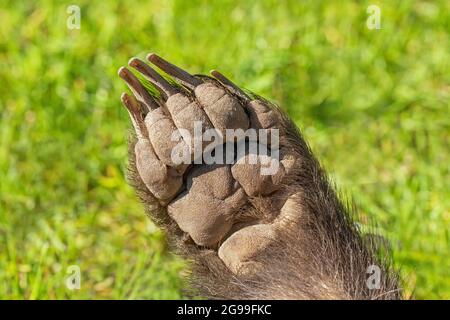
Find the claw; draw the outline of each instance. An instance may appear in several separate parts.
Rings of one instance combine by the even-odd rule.
[[[193,76],[184,70],[174,65],[155,54],[152,53],[147,56],[147,59],[159,68],[177,80],[182,84],[192,90],[199,85],[203,83],[203,81]]]
[[[247,101],[251,100],[249,96],[241,89],[235,84],[218,71],[217,70],[213,70],[209,72],[211,73],[210,74],[220,82],[229,90],[241,98]]]
[[[149,81],[158,89],[165,99],[179,92],[178,88],[172,85],[158,73],[152,68],[146,64],[142,61],[136,58],[132,58],[129,62],[129,65],[134,68],[138,71]]]
[[[148,135],[146,127],[144,123],[144,120],[140,103],[136,99],[135,97],[130,96],[126,93],[122,93],[121,98],[122,103],[127,109],[130,115],[132,122],[134,128],[139,139],[147,137]]]
[[[124,67],[121,67],[118,72],[118,74],[126,83],[137,99],[145,105],[148,110],[146,111],[150,111],[159,107],[157,103],[142,84],[139,81],[133,73]]]

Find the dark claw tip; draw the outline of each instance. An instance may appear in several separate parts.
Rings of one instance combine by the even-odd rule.
[[[128,65],[132,67],[136,67],[139,63],[139,59],[135,57],[133,57],[128,61]]]
[[[121,100],[124,105],[128,110],[134,114],[136,112],[135,108],[136,109],[130,96],[126,93],[122,93],[121,96]]]
[[[122,68],[121,66],[118,70],[118,75],[122,78],[126,77],[126,73],[125,75],[126,71],[125,72],[126,68],[122,66]]]
[[[221,75],[221,73],[214,69],[210,71],[210,74],[215,77],[220,77]]]
[[[132,75],[130,70],[129,70],[125,67],[120,67],[118,71],[118,75],[124,80],[128,83],[134,82],[133,81],[133,75]]]
[[[157,62],[161,60],[161,59],[157,54],[153,53],[149,53],[146,57],[147,60],[151,62]]]
[[[129,97],[127,93],[122,93],[121,96],[121,101],[125,103],[125,104],[129,102],[128,101]]]

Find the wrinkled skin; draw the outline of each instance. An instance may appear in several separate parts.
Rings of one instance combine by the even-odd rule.
[[[165,230],[178,251],[194,261],[194,272],[191,290],[205,296],[215,298],[298,298],[302,299],[345,298],[398,298],[397,278],[383,259],[378,259],[371,248],[364,243],[346,209],[341,203],[330,186],[323,171],[295,126],[284,113],[264,100],[246,93],[216,70],[211,72],[212,77],[192,75],[152,53],[147,60],[171,76],[176,82],[169,82],[148,64],[134,57],[128,63],[156,88],[158,95],[151,94],[129,69],[121,68],[119,73],[134,95],[122,94],[122,101],[131,117],[136,137],[130,144],[130,178],[151,217]],[[226,129],[276,129],[279,137],[279,160],[277,168],[269,174],[261,174],[274,158],[274,154],[256,156],[257,162],[248,161],[255,153],[249,150],[235,159],[234,163],[209,164],[193,151],[200,146],[206,151],[210,142],[193,140],[196,122],[202,124],[202,130],[215,129],[223,138],[223,144],[236,144],[257,141],[268,148],[277,144],[273,138],[230,136]],[[367,267],[372,264],[380,266],[383,271],[381,289],[368,289],[365,283]],[[182,150],[188,155],[184,164],[174,161],[173,150]]]

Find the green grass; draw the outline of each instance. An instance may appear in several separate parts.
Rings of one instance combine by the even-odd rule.
[[[164,235],[149,222],[124,177],[127,162],[126,141],[129,120],[118,99],[125,86],[116,75],[116,70],[132,56],[154,51],[195,73],[217,68],[240,84],[281,104],[300,126],[315,152],[344,193],[353,197],[363,220],[376,219],[381,233],[392,241],[396,264],[403,267],[406,295],[421,299],[450,297],[450,173],[450,42],[449,1],[376,1],[381,9],[381,31],[366,28],[366,7],[373,2],[355,1],[220,1],[75,1],[3,1],[0,5],[0,298],[29,299],[65,298],[180,298],[180,276],[186,263],[169,253],[164,244]],[[71,264],[81,267],[81,290],[70,291],[65,287],[66,271]],[[66,6],[77,3],[81,8],[81,30],[67,30]]]

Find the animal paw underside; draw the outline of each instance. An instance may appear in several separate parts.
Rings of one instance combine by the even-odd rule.
[[[194,262],[194,285],[203,296],[225,298],[291,298],[314,299],[333,298],[384,299],[399,298],[397,278],[364,242],[348,211],[338,198],[320,166],[294,124],[280,109],[263,99],[242,90],[218,71],[212,71],[211,76],[193,75],[154,54],[149,54],[146,62],[133,57],[128,64],[138,75],[124,67],[119,69],[119,75],[126,83],[133,94],[122,94],[121,100],[128,111],[135,131],[135,138],[130,144],[130,163],[131,181],[153,220],[165,230],[178,249]],[[386,274],[379,290],[369,290],[366,285],[366,269],[373,264],[381,266]],[[164,72],[158,73],[152,65]]]
[[[158,211],[163,210],[196,245],[215,250],[228,268],[235,273],[247,272],[254,267],[253,257],[268,247],[277,236],[282,220],[279,215],[288,198],[284,186],[296,162],[295,150],[285,142],[290,138],[286,133],[293,125],[278,109],[266,101],[249,95],[217,71],[212,71],[210,76],[194,76],[154,54],[149,54],[146,59],[168,75],[163,76],[147,63],[136,58],[129,60],[129,66],[136,70],[147,82],[141,81],[126,67],[119,68],[119,75],[126,83],[134,95],[123,94],[121,98],[130,115],[137,138],[133,152],[135,169],[148,191],[146,202]]]

